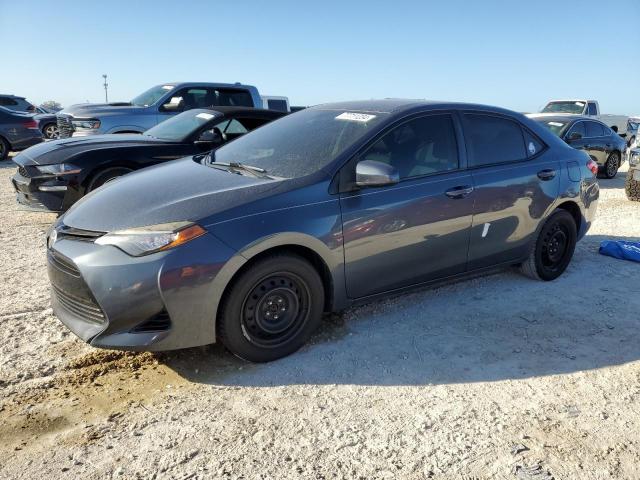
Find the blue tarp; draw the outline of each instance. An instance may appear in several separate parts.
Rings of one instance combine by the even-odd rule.
[[[620,259],[635,261],[636,262],[640,262],[640,242],[620,241],[602,241],[599,249],[599,253],[605,255]]]

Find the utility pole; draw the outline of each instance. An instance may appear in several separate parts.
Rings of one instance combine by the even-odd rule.
[[[108,87],[107,78],[107,74],[103,74],[102,76],[104,80],[105,98],[105,103],[108,103]]]

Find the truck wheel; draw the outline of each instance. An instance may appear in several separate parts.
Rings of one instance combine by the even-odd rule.
[[[625,183],[625,192],[628,199],[634,201],[640,201],[640,181],[634,180],[633,175],[634,170],[629,170],[627,173]]]
[[[90,192],[111,181],[117,178],[133,171],[134,170],[124,167],[111,167],[113,168],[108,168],[96,174],[91,181],[87,189],[87,192]]]
[[[58,127],[56,123],[48,123],[43,127],[42,131],[45,138],[46,139],[57,139],[59,135],[59,132]]]
[[[618,169],[620,165],[620,155],[616,152],[612,152],[607,159],[603,169],[603,174],[605,178],[610,179],[614,178],[616,176]]]
[[[275,254],[259,260],[248,267],[232,284],[223,301],[217,321],[217,330],[218,336],[227,349],[240,358],[254,362],[265,362],[275,360],[295,352],[304,344],[320,324],[324,305],[325,292],[320,276],[314,267],[303,258],[292,254]]]
[[[522,273],[534,279],[548,281],[558,278],[566,269],[570,262],[573,255],[577,239],[576,224],[570,213],[565,210],[558,209],[547,219],[531,249],[528,259],[520,265]]]
[[[4,138],[0,137],[0,161],[5,160],[7,157],[10,150],[10,146],[6,140]]]

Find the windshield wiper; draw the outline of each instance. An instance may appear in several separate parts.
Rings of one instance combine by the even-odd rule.
[[[226,163],[220,162],[211,161],[207,163],[207,165],[214,168],[223,168],[233,173],[242,174],[241,172],[249,173],[251,175],[255,177],[262,178],[272,178],[267,175],[266,170],[258,167],[253,166],[235,162]]]

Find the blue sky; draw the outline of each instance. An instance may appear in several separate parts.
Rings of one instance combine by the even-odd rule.
[[[619,0],[613,5],[605,0],[569,2],[541,0],[530,2],[499,0],[469,1],[327,1],[317,2],[285,1],[103,1],[30,1],[0,0],[0,92],[23,95],[35,102],[53,99],[65,104],[104,100],[101,74],[109,74],[110,100],[128,100],[152,85],[172,81],[237,81],[254,84],[265,94],[290,96],[292,104],[307,105],[336,100],[397,97],[468,101],[498,105],[520,111],[535,111],[552,97],[596,98],[605,113],[640,114],[640,0]]]

